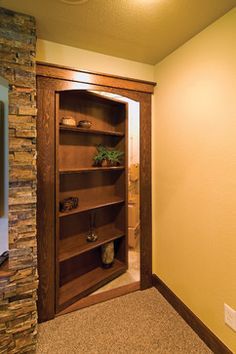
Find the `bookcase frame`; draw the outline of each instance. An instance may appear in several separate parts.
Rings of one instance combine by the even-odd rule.
[[[67,169],[58,168],[57,154],[55,141],[59,138],[60,131],[56,124],[56,111],[57,107],[56,98],[61,91],[76,90],[90,90],[115,93],[132,99],[140,103],[140,196],[141,238],[141,290],[152,286],[152,241],[151,196],[151,95],[154,89],[155,83],[129,79],[95,73],[91,73],[74,69],[56,66],[51,64],[37,63],[37,98],[38,110],[37,129],[38,133],[37,142],[38,158],[37,162],[38,172],[37,219],[38,241],[38,265],[40,282],[38,296],[38,309],[40,322],[54,318],[57,312],[64,308],[58,297],[58,267],[55,261],[57,256],[65,257],[60,252],[56,238],[59,217],[56,207],[58,203],[58,175],[65,176],[72,173],[80,174],[102,173],[102,171],[95,172],[90,166]],[[89,134],[109,136],[122,139],[124,132],[115,133],[107,129],[97,132],[95,128]],[[83,132],[79,132],[78,128],[73,128],[76,130],[71,134],[86,134]],[[112,171],[103,173],[122,173],[122,165],[119,171]],[[127,262],[121,272],[127,268]],[[64,130],[63,134],[70,134]],[[118,238],[123,237],[118,234]]]

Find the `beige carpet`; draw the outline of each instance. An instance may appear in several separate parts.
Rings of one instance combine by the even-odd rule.
[[[94,354],[105,354],[140,353],[150,354],[154,353],[173,354],[189,354],[194,353],[203,354],[211,352],[192,330],[172,308],[158,292],[155,288],[144,291],[140,291],[100,304],[59,317],[54,320],[39,325],[38,349],[36,353],[49,354],[81,354],[85,353]]]

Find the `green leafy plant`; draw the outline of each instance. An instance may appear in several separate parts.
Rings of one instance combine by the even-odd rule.
[[[118,165],[120,164],[122,160],[122,155],[123,157],[124,153],[118,150],[106,148],[106,147],[102,145],[98,145],[97,148],[97,153],[93,158],[95,165],[101,166],[105,161],[107,165]]]
[[[95,165],[101,165],[104,160],[106,160],[107,149],[102,145],[98,145],[97,148],[97,153],[93,158]]]
[[[107,154],[106,158],[108,162],[112,165],[116,165],[121,163],[121,159],[124,154],[123,152],[116,150],[107,150]]]

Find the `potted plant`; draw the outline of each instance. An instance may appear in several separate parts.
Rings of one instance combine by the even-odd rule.
[[[108,165],[113,166],[115,166],[120,165],[122,157],[124,154],[124,153],[118,150],[107,150],[107,155],[106,157]]]
[[[98,166],[102,166],[103,161],[107,160],[106,159],[106,155],[107,151],[105,147],[106,146],[100,145],[99,145],[95,148],[97,148],[97,154],[93,157],[94,163],[94,164]]]
[[[115,166],[120,165],[124,153],[118,150],[113,149],[109,149],[102,145],[98,145],[97,148],[97,153],[93,158],[95,165],[100,166]]]

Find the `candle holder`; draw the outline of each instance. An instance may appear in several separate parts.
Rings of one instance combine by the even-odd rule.
[[[98,238],[98,237],[95,231],[95,222],[96,216],[95,212],[91,212],[89,218],[89,232],[87,236],[87,241],[90,242],[95,242]]]

